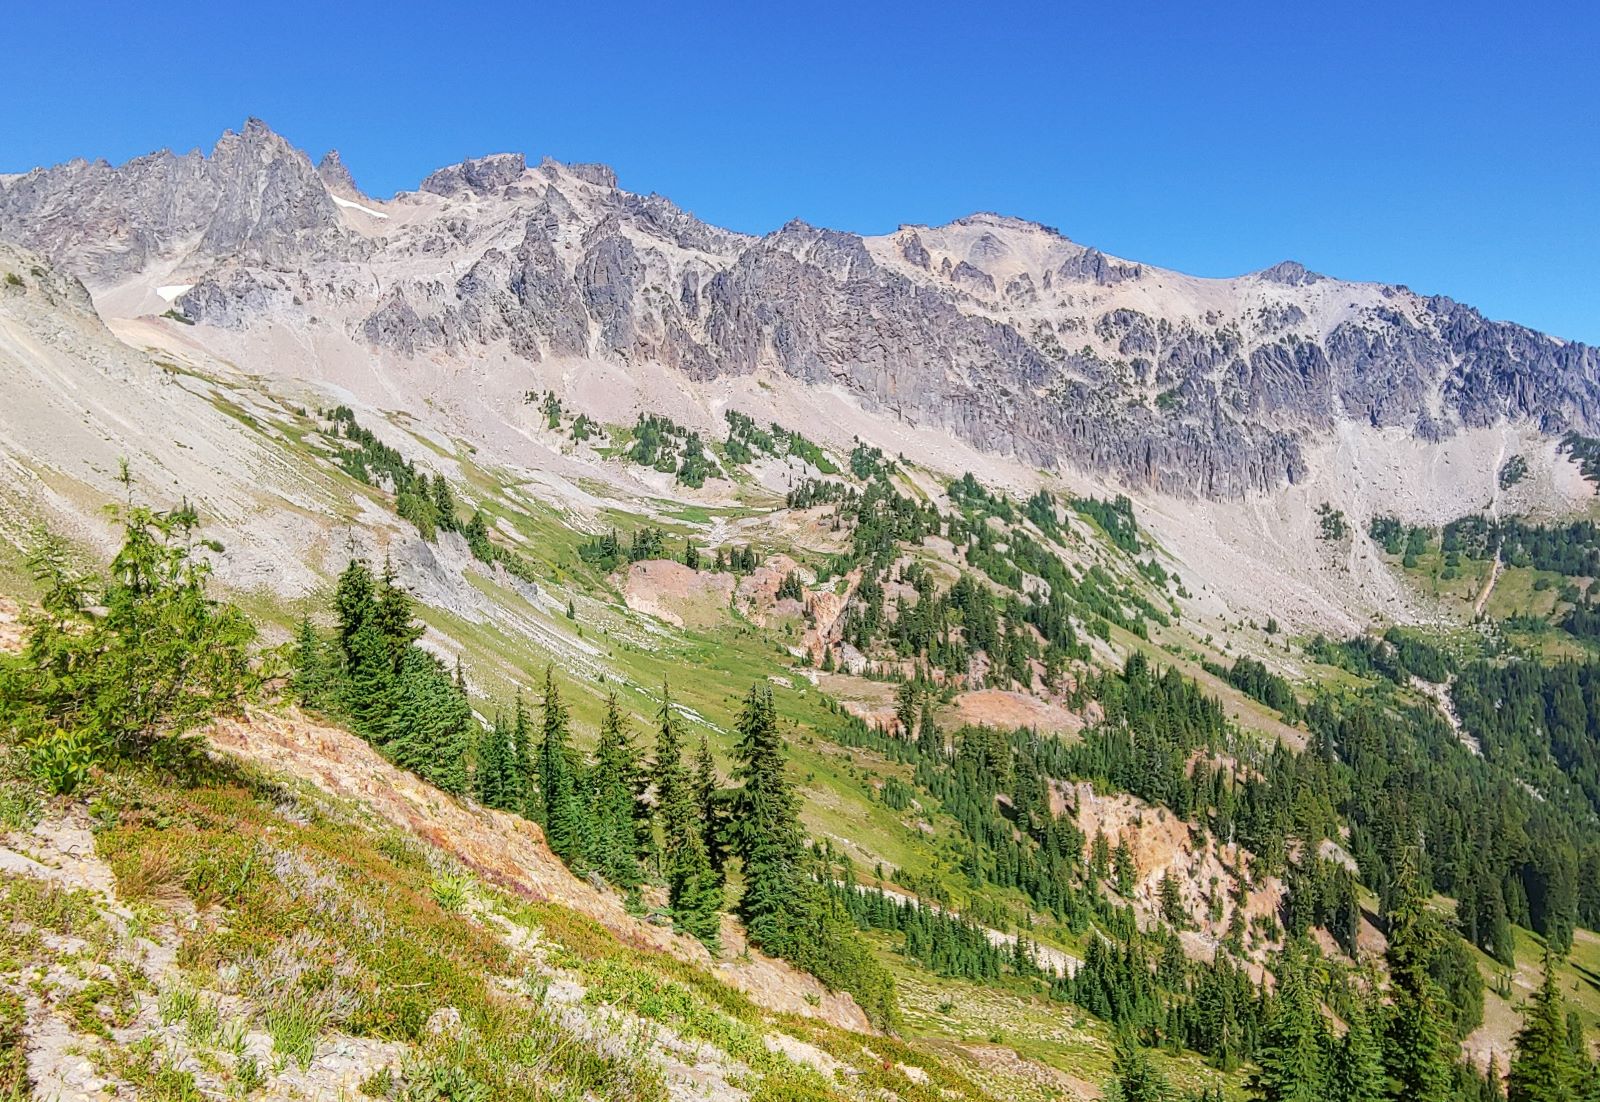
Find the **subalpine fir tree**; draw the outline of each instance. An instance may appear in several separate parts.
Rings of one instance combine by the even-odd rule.
[[[1330,1063],[1328,1096],[1329,1102],[1383,1102],[1387,1095],[1387,1083],[1379,1040],[1375,1030],[1378,1010],[1359,997],[1349,1012],[1346,1034],[1333,1046]]]
[[[1095,836],[1091,844],[1090,867],[1090,873],[1093,880],[1104,880],[1109,876],[1112,856],[1109,840],[1102,829],[1097,829]]]
[[[917,732],[917,746],[922,754],[931,759],[936,759],[942,756],[944,750],[943,742],[935,721],[932,694],[924,696],[921,716]]]
[[[899,686],[896,696],[896,717],[900,738],[910,741],[915,733],[916,722],[919,712],[919,701],[917,687],[914,681],[905,681]]]
[[[656,806],[662,829],[661,859],[675,928],[700,939],[715,953],[720,947],[721,890],[707,854],[695,791],[694,780],[683,759],[682,732],[665,685],[660,710],[653,775],[656,788]]]
[[[436,523],[439,529],[452,532],[458,530],[459,524],[456,513],[456,503],[448,482],[442,475],[436,475],[432,484],[432,495],[436,518]]]
[[[1132,851],[1127,839],[1124,837],[1119,839],[1114,855],[1113,862],[1117,891],[1125,896],[1131,892],[1137,877],[1137,868]]]
[[[370,570],[364,562],[352,559],[337,581],[334,599],[334,606],[337,622],[337,635],[340,651],[348,663],[356,633],[373,619],[376,611],[373,580]]]
[[[1263,1102],[1321,1102],[1325,1097],[1325,1053],[1326,1031],[1320,1015],[1319,1001],[1309,981],[1309,953],[1303,946],[1291,944],[1284,952],[1277,970],[1279,986],[1273,999],[1261,1046],[1257,1054],[1258,1069],[1251,1081],[1253,1096]]]
[[[714,759],[707,738],[702,733],[696,754],[694,784],[696,801],[701,818],[703,839],[709,863],[719,885],[723,884],[726,855],[726,810],[720,794],[720,784]]]
[[[480,728],[476,742],[475,759],[474,787],[478,799],[484,806],[504,810],[510,810],[506,783],[509,769],[506,754],[509,736],[504,715],[497,711],[492,724]]]
[[[555,682],[552,667],[547,667],[544,691],[541,741],[538,758],[541,821],[549,848],[569,865],[581,862],[585,852],[585,820],[569,743],[568,715]]]
[[[386,557],[383,573],[376,591],[374,614],[376,624],[388,647],[394,668],[398,672],[403,654],[423,635],[423,626],[412,619],[412,603],[409,593],[397,583],[397,576],[391,559]]]
[[[1392,895],[1394,901],[1388,913],[1388,948],[1386,954],[1391,980],[1391,1001],[1384,1028],[1384,1061],[1397,1097],[1412,1102],[1449,1102],[1452,1070],[1455,1061],[1446,1035],[1439,988],[1428,971],[1441,933],[1437,919],[1428,911],[1409,850],[1402,850],[1398,858]]]
[[[738,725],[734,778],[741,783],[733,801],[730,830],[734,850],[742,860],[744,885],[738,911],[753,939],[773,951],[783,952],[793,928],[791,908],[802,901],[804,841],[798,822],[798,802],[785,774],[785,756],[769,685],[759,684],[751,689]]]
[[[1508,1102],[1553,1102],[1580,1097],[1580,1069],[1569,1044],[1563,1001],[1555,981],[1555,962],[1548,948],[1544,960],[1544,976],[1540,988],[1526,1008],[1522,1027],[1517,1034],[1508,1079]]]
[[[589,863],[601,876],[621,890],[630,902],[635,901],[642,876],[638,860],[638,841],[636,823],[639,816],[639,766],[626,719],[615,694],[608,694],[605,718],[602,722],[595,762],[588,779],[590,834]]]
[[[532,722],[521,689],[517,690],[514,702],[510,730],[510,751],[508,759],[508,771],[511,790],[508,797],[512,802],[512,809],[530,818],[537,818],[536,802],[538,773],[533,740]]]
[[[385,750],[399,766],[409,769],[445,792],[464,793],[468,786],[467,757],[470,710],[468,703],[456,690],[447,670],[433,655],[412,646],[404,652],[395,684],[397,703]]]
[[[309,708],[324,708],[334,684],[334,672],[331,668],[327,645],[308,618],[303,616],[297,628],[293,650],[290,686],[296,701]]]
[[[397,677],[389,647],[374,618],[369,618],[352,634],[345,651],[345,669],[340,691],[341,705],[355,731],[380,746],[385,745],[393,735],[396,725]]]
[[[1479,1092],[1479,1102],[1505,1102],[1503,1079],[1497,1054],[1492,1051],[1485,1071],[1482,1088]],[[1600,1092],[1593,1094],[1593,1102],[1600,1102]],[[1590,1096],[1585,1096],[1584,1102],[1591,1102]]]
[[[1178,1096],[1166,1078],[1154,1064],[1147,1053],[1129,1036],[1124,1035],[1116,1041],[1112,1080],[1106,1084],[1102,1097],[1103,1102],[1176,1102]]]

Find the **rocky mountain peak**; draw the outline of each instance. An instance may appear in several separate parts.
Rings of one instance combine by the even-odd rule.
[[[1258,279],[1287,286],[1307,286],[1324,279],[1325,277],[1308,269],[1298,261],[1284,260],[1255,274]]]
[[[437,170],[424,179],[420,185],[420,190],[444,196],[467,194],[488,195],[521,178],[527,167],[525,154],[519,153],[499,153],[466,160]]]
[[[362,194],[349,171],[342,161],[339,150],[333,149],[328,151],[317,165],[317,174],[327,188],[331,191],[347,197],[356,197]]]

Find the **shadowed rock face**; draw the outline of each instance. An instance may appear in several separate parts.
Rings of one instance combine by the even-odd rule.
[[[1225,497],[1271,488],[1304,476],[1306,444],[1347,420],[1432,438],[1505,419],[1530,419],[1546,431],[1600,430],[1600,354],[1405,288],[1340,282],[1289,261],[1235,280],[1201,280],[1110,257],[1041,226],[988,214],[870,239],[793,222],[759,239],[714,228],[660,197],[625,193],[605,165],[528,164],[521,154],[494,154],[441,169],[392,203],[408,217],[352,230],[329,193],[359,194],[335,154],[319,168],[254,119],[239,134],[225,133],[210,155],[158,153],[118,166],[77,161],[0,182],[0,236],[41,251],[97,289],[177,260],[199,275],[179,304],[195,322],[239,329],[316,318],[387,354],[466,357],[500,345],[526,358],[585,357],[626,364],[658,360],[697,380],[769,370],[846,390],[865,406],[1046,467],[1066,463],[1167,492]]]

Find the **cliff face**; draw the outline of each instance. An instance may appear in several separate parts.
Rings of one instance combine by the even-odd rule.
[[[951,432],[975,445],[1043,466],[1072,465],[1166,492],[1230,498],[1302,478],[1307,444],[1346,421],[1399,429],[1429,440],[1504,420],[1530,420],[1547,432],[1600,429],[1600,354],[1400,287],[1334,281],[1290,261],[1237,279],[1203,280],[1107,256],[1044,227],[991,214],[869,238],[792,223],[759,239],[711,227],[662,198],[624,192],[604,165],[528,164],[520,154],[499,154],[447,167],[385,204],[363,198],[337,155],[316,166],[255,119],[239,134],[225,134],[210,155],[158,153],[115,167],[78,161],[0,182],[0,237],[39,250],[98,290],[179,274],[191,284],[178,303],[195,322],[238,329],[278,323],[335,325],[372,348],[406,357],[473,357],[494,346],[530,360],[571,357],[628,365],[657,361],[700,381],[767,370],[846,390],[866,408]]]

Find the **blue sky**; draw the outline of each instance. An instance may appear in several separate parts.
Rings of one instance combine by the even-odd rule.
[[[82,155],[119,161],[158,147],[209,147],[221,131],[257,114],[315,157],[336,145],[363,188],[381,196],[412,186],[434,166],[501,149],[613,164],[626,188],[663,193],[707,220],[755,233],[792,219],[868,233],[990,209],[1038,220],[1118,255],[1205,275],[1238,274],[1290,257],[1335,276],[1406,283],[1566,337],[1600,343],[1600,12],[1596,3],[1203,3],[1041,4],[869,3],[753,4],[289,3],[144,8],[64,2],[10,6],[0,41],[0,172]]]

